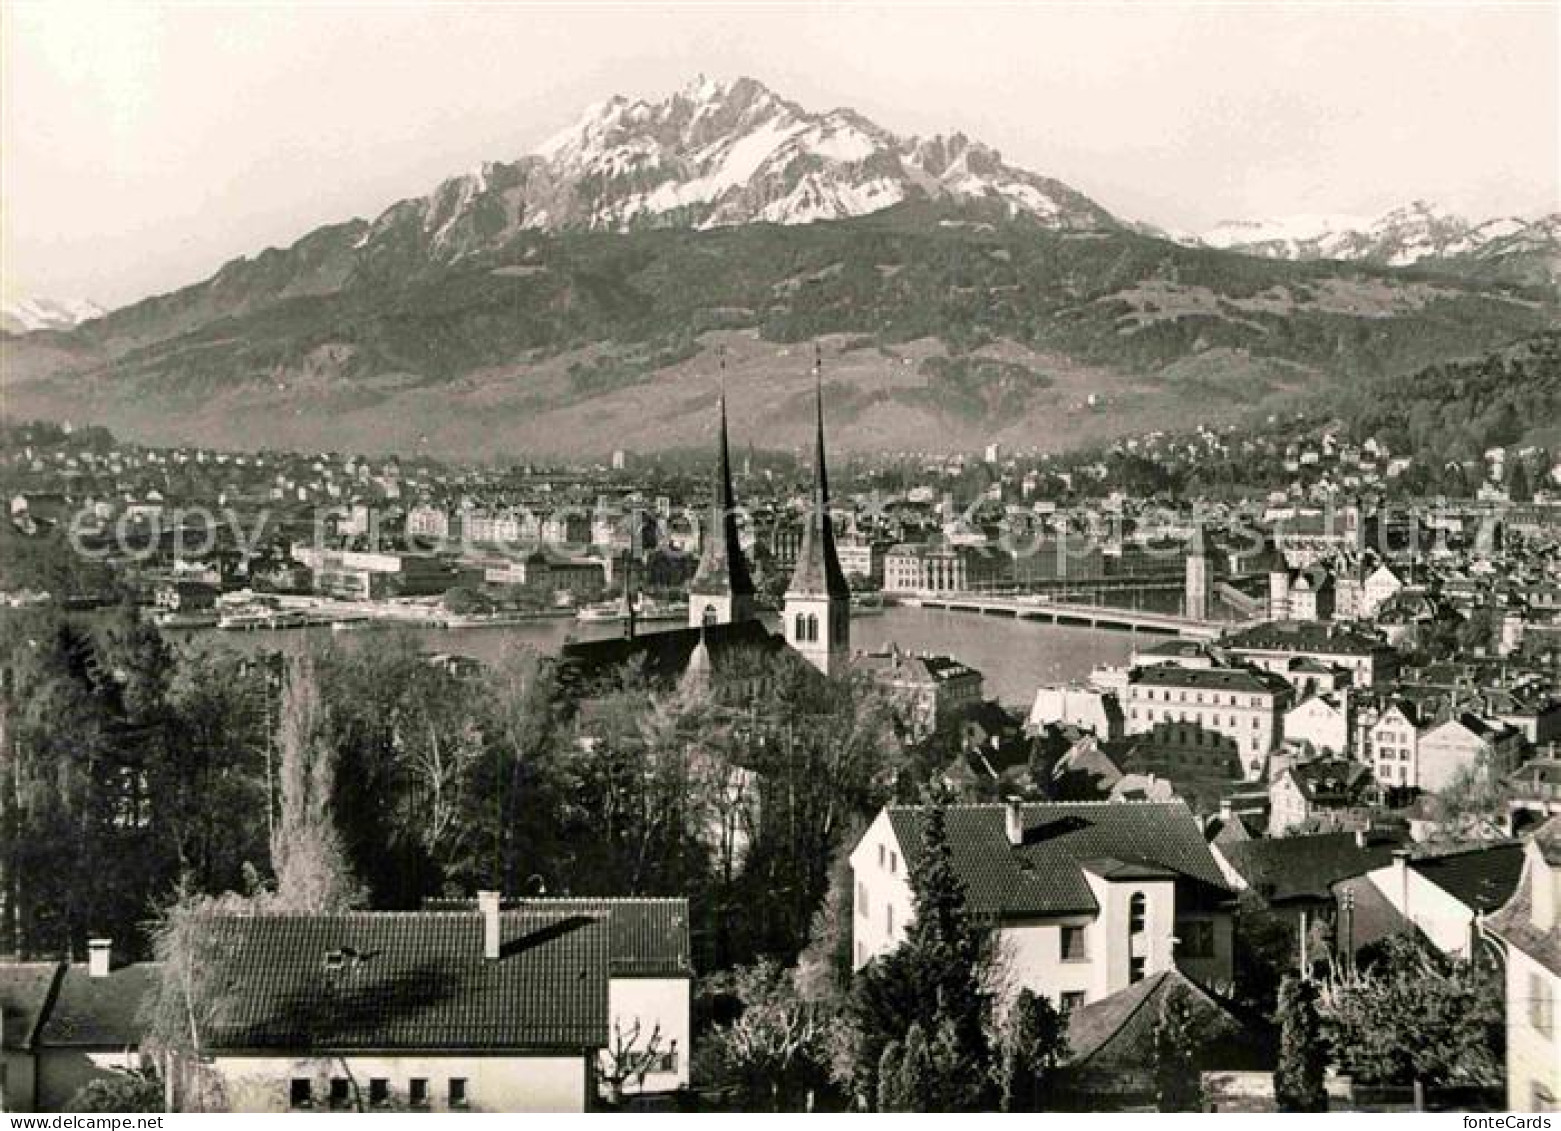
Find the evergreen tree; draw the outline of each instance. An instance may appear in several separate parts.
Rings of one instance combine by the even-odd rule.
[[[876,1072],[877,1089],[876,1094],[876,1109],[880,1112],[897,1112],[906,1110],[900,1092],[903,1049],[900,1041],[890,1041],[885,1045],[877,1063]]]
[[[906,1034],[894,1095],[898,1106],[896,1110],[907,1112],[927,1112],[937,1109],[928,1102],[935,1071],[932,1053],[920,1022],[912,1023]]]
[[[958,1096],[945,1097],[933,1086],[930,1097],[925,1090],[917,1095],[968,1110],[981,1110],[993,1104],[991,1053],[986,1035],[991,1005],[986,981],[990,970],[990,936],[972,923],[966,911],[964,891],[952,864],[944,807],[940,801],[922,808],[922,842],[910,870],[916,913],[901,946],[862,969],[854,984],[850,1013],[855,1037],[858,1095],[875,1096],[878,1089],[872,1077],[887,1042],[905,1039],[907,1060],[910,1056],[908,1033],[914,1023],[925,1045],[928,1032],[941,1039],[943,1052],[958,1080]]]
[[[1280,988],[1278,1011],[1281,1028],[1280,1058],[1274,1076],[1275,1095],[1281,1112],[1319,1112],[1327,1110],[1327,1099],[1324,1083],[1327,1059],[1318,1010],[1318,992],[1311,981],[1291,975],[1285,978]]]
[[[1160,1112],[1199,1111],[1201,1098],[1200,1063],[1203,1040],[1189,993],[1179,985],[1173,987],[1163,999],[1152,1034],[1154,1084],[1157,1108]]]
[[[1004,1034],[1001,1073],[1001,1105],[1004,1112],[1036,1112],[1045,1110],[1054,1073],[1067,1054],[1066,1017],[1052,1005],[1050,999],[1024,988],[1018,995],[1008,1014]]]

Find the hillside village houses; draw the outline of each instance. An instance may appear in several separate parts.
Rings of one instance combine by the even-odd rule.
[[[1008,803],[952,806],[947,813],[947,836],[971,914],[997,932],[1000,959],[1011,993],[1026,987],[1070,1008],[1101,1000],[1174,966],[1205,983],[1229,981],[1233,959],[1229,883],[1185,803]],[[852,930],[853,961],[858,968],[901,940],[914,912],[909,874],[922,848],[920,809],[893,805],[881,811],[850,854],[854,899]]]

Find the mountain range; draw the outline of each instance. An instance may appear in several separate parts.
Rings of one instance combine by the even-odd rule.
[[[1393,371],[1503,344],[1556,321],[1557,218],[1476,225],[1417,204],[1367,224],[1225,225],[1200,237],[1170,237],[1118,217],[1063,182],[1009,165],[995,150],[961,135],[900,138],[849,109],[810,113],[751,79],[699,80],[660,102],[609,98],[525,158],[487,164],[378,215],[318,228],[291,245],[230,262],[207,280],[79,324],[45,327],[5,341],[9,413],[97,420],[144,439],[327,448],[416,448],[460,454],[572,453],[704,443],[717,349],[724,351],[730,382],[751,385],[772,444],[802,440],[806,398],[777,377],[803,374],[790,343],[824,335],[834,346],[830,389],[845,447],[960,448],[994,437],[1019,446],[1056,446],[1180,419],[1217,419],[1329,381]]]
[[[72,299],[61,300],[44,297],[34,297],[8,302],[0,303],[0,330],[12,334],[22,334],[40,330],[70,329],[107,313],[105,309],[88,300]]]

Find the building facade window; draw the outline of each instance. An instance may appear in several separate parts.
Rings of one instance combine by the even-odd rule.
[[[448,1106],[453,1110],[459,1110],[467,1108],[469,1102],[467,1086],[468,1082],[466,1078],[450,1078],[448,1082]]]
[[[865,919],[868,915],[868,902],[867,889],[863,883],[858,882],[856,895],[857,909],[857,914]]]
[[[1128,927],[1130,934],[1139,934],[1145,930],[1146,910],[1146,900],[1144,894],[1140,892],[1136,892],[1129,898]]]
[[[1081,991],[1069,991],[1061,994],[1061,1004],[1064,1011],[1070,1011],[1084,1007],[1086,995]]]
[[[1548,978],[1543,973],[1531,972],[1529,976],[1529,1021],[1532,1028],[1549,1039],[1554,1036],[1554,1010],[1555,1004]]]
[[[1087,960],[1087,955],[1085,928],[1078,926],[1062,926],[1060,930],[1061,960],[1070,962]]]
[[[1130,958],[1129,967],[1129,984],[1135,984],[1145,978],[1146,962],[1144,957],[1136,956]]]
[[[290,1107],[294,1109],[308,1109],[313,1106],[312,1089],[312,1081],[307,1078],[293,1078],[290,1082],[289,1101]]]
[[[389,1101],[389,1081],[385,1078],[371,1078],[369,1084],[369,1105],[376,1108],[386,1106]]]
[[[428,1079],[424,1078],[410,1078],[409,1083],[409,1105],[415,1109],[427,1109],[429,1099]]]
[[[329,1084],[329,1105],[332,1110],[343,1110],[349,1106],[350,1096],[350,1083],[345,1077],[332,1077]]]

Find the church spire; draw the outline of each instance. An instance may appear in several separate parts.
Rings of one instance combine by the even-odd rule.
[[[741,548],[736,513],[736,503],[731,474],[724,379],[725,361],[721,360],[722,386],[719,398],[718,457],[712,487],[712,503],[702,540],[700,563],[690,587],[690,626],[711,623],[729,623],[752,618],[755,589]]]
[[[815,481],[812,504],[806,522],[796,565],[787,593],[812,594],[849,599],[849,587],[839,562],[829,509],[829,497],[822,403],[821,357],[815,344],[814,378],[815,384]]]

